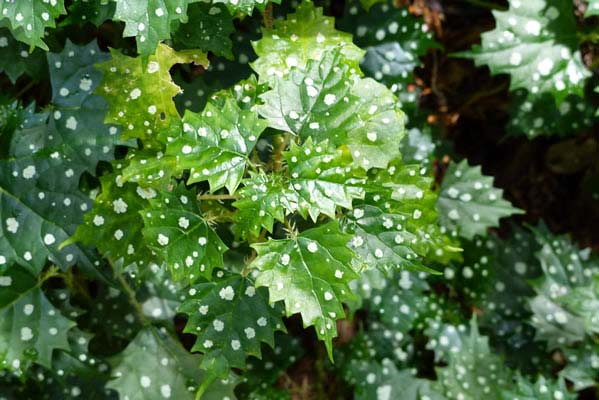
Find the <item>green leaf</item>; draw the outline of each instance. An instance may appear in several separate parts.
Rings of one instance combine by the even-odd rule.
[[[584,340],[586,335],[597,331],[597,314],[592,308],[592,303],[581,303],[581,301],[592,301],[596,295],[594,285],[594,281],[599,274],[599,260],[589,257],[588,251],[580,251],[567,236],[555,236],[543,225],[532,229],[541,248],[535,255],[540,262],[543,275],[533,282],[533,287],[538,295],[530,300],[530,306],[533,313],[531,320],[532,325],[537,329],[536,340],[548,341],[548,348],[552,349],[579,342]]]
[[[235,223],[233,227],[234,232],[244,239],[253,238],[257,238],[263,228],[272,234],[274,221],[284,222],[285,213],[296,209],[297,205],[293,202],[296,197],[295,192],[286,186],[284,178],[280,175],[276,174],[268,175],[264,173],[251,173],[249,178],[242,181],[243,186],[238,193],[241,198],[232,204],[238,209],[235,213],[233,218]]]
[[[189,5],[188,14],[188,22],[180,25],[177,31],[173,34],[173,39],[176,46],[193,49],[195,48],[200,49],[206,52],[210,51],[217,56],[222,56],[232,60],[233,56],[230,35],[235,31],[231,16],[224,6],[217,5],[213,5],[209,3],[197,3]]]
[[[461,398],[465,400],[490,399],[501,399],[501,390],[507,386],[511,379],[511,374],[504,366],[501,359],[491,351],[489,347],[488,338],[479,334],[478,328],[475,318],[470,322],[470,333],[458,333],[459,341],[456,345],[458,351],[451,351],[447,366],[436,368],[438,379],[435,388],[449,398]],[[442,336],[437,339],[442,344],[449,340],[446,336]]]
[[[294,195],[290,198],[292,205],[297,205],[297,210],[305,219],[308,214],[315,223],[320,214],[324,214],[332,218],[336,218],[336,207],[340,206],[348,209],[352,209],[352,200],[365,197],[363,187],[365,180],[361,178],[356,178],[356,173],[352,171],[350,158],[348,154],[338,150],[331,149],[328,142],[315,143],[309,137],[304,144],[299,146],[292,142],[289,150],[283,153],[288,165],[289,181],[289,190],[293,190]]]
[[[524,212],[520,209],[513,207],[510,202],[503,199],[503,190],[493,186],[493,178],[482,174],[480,166],[471,166],[464,160],[457,164],[451,163],[446,172],[439,195],[438,206],[440,224],[451,231],[456,231],[464,238],[471,239],[476,235],[483,235],[488,228],[498,226],[499,219]]]
[[[348,370],[345,376],[350,384],[355,385],[355,400],[387,399],[418,400],[428,399],[431,400],[446,400],[446,398],[432,389],[432,382],[428,380],[416,378],[413,372],[407,369],[398,370],[395,364],[387,358],[381,362],[369,361],[351,360],[347,368]]]
[[[187,183],[190,184],[207,180],[210,185],[210,190],[214,192],[221,188],[226,187],[230,194],[235,192],[243,177],[248,160],[248,156],[252,151],[258,139],[266,127],[265,121],[259,119],[255,112],[241,109],[232,98],[228,98],[222,107],[212,103],[208,103],[202,114],[187,112],[183,120],[183,134],[167,146],[167,156],[176,157],[178,170],[190,169],[190,175]]]
[[[333,17],[323,17],[323,9],[315,6],[311,1],[304,1],[298,7],[295,13],[288,14],[286,20],[274,20],[274,29],[262,28],[262,39],[252,43],[258,59],[250,65],[259,76],[261,81],[270,81],[276,77],[284,77],[294,66],[303,69],[310,60],[320,60],[324,53],[335,48],[339,48],[340,58],[355,72],[359,71],[359,62],[362,58],[364,52],[352,43],[352,35],[335,30]]]
[[[207,279],[211,279],[213,269],[223,267],[223,254],[227,251],[227,247],[202,216],[193,192],[180,188],[172,192],[162,192],[158,197],[149,200],[149,207],[141,211],[144,222],[143,234],[148,246],[163,258],[170,270],[174,280],[178,281],[185,278],[192,282],[203,276]]]
[[[395,84],[396,90],[405,90],[405,84],[413,81],[413,70],[421,65],[419,58],[425,55],[428,50],[441,47],[433,38],[432,33],[428,31],[428,27],[422,20],[411,15],[407,7],[397,8],[391,1],[381,1],[382,4],[378,4],[370,8],[367,16],[360,12],[358,5],[349,2],[345,18],[339,21],[342,29],[354,31],[354,42],[361,48],[367,50],[360,66],[366,75],[384,83],[389,87]]]
[[[247,368],[243,375],[244,381],[236,390],[241,399],[246,396],[251,399],[252,394],[256,393],[256,389],[261,393],[265,395],[264,391],[258,389],[266,386],[274,387],[277,383],[278,379],[285,376],[287,369],[303,358],[307,351],[302,342],[301,338],[279,332],[275,333],[275,344],[274,348],[263,346],[261,359],[254,357],[249,357],[247,361]],[[278,400],[279,398],[266,397],[264,400],[269,399]],[[262,398],[257,396],[256,400]]]
[[[14,134],[18,127],[24,125],[26,117],[33,115],[33,103],[26,110],[16,101],[5,99],[0,99],[0,159],[8,158],[10,153],[10,143]]]
[[[0,264],[16,262],[26,267],[34,274],[39,274],[47,258],[64,269],[77,262],[88,272],[96,271],[89,256],[81,248],[74,246],[59,248],[59,244],[68,238],[82,220],[83,213],[90,208],[90,199],[78,189],[80,176],[85,171],[95,174],[96,166],[99,160],[107,161],[114,158],[114,147],[119,140],[117,128],[104,125],[103,121],[106,105],[102,98],[92,95],[92,91],[101,79],[101,73],[92,67],[94,63],[107,58],[106,53],[102,53],[95,42],[79,47],[68,40],[62,53],[48,53],[53,97],[53,104],[47,113],[33,114],[33,106],[29,107],[24,121],[10,137],[8,148],[8,159],[0,161],[0,212],[4,229],[0,235]]]
[[[7,368],[14,371],[25,371],[31,363],[38,363],[48,368],[52,366],[52,354],[55,349],[70,350],[67,338],[67,331],[77,324],[63,316],[49,301],[40,288],[34,277],[17,266],[13,266],[1,274],[2,289],[0,296],[0,369]]]
[[[325,341],[329,357],[332,357],[332,339],[337,335],[336,320],[344,318],[345,313],[341,302],[349,300],[353,297],[348,283],[359,276],[351,263],[356,254],[345,245],[352,236],[341,233],[336,222],[330,223],[305,231],[293,238],[281,240],[270,240],[264,243],[258,243],[251,245],[257,251],[257,257],[249,267],[257,270],[256,287],[266,286],[269,290],[270,302],[284,301],[287,316],[300,312],[305,327],[314,326],[318,338]]]
[[[444,252],[446,250],[440,242],[441,235],[437,227],[436,196],[431,190],[432,179],[422,175],[417,165],[407,166],[395,161],[387,170],[382,170],[372,177],[366,189],[368,193],[364,202],[355,206],[353,212],[349,214],[343,222],[344,231],[354,234],[350,245],[367,265],[377,268],[386,273],[393,269],[401,269],[420,270],[430,272],[437,272],[422,265],[422,259],[432,250]]]
[[[599,15],[599,0],[586,0],[587,4],[588,2],[588,7],[585,16],[586,17],[596,16]]]
[[[181,175],[185,170],[190,172],[186,183],[191,184],[207,180],[213,193],[225,186],[233,194],[242,180],[248,161],[248,157],[266,126],[265,121],[259,119],[254,112],[239,107],[232,95],[228,93],[207,104],[201,115],[187,110],[182,123],[183,128],[182,133],[177,131],[167,138],[168,143],[166,153],[139,152],[131,153],[130,164],[124,171],[124,180],[136,181],[143,185],[163,189],[167,187],[172,175]]]
[[[50,76],[52,83],[52,101],[54,108],[48,121],[49,131],[45,138],[44,147],[60,149],[61,157],[72,159],[74,163],[84,166],[87,171],[95,175],[96,171],[96,166],[99,161],[110,161],[114,159],[114,149],[117,144],[121,144],[119,136],[119,129],[111,125],[104,125],[103,121],[108,111],[107,102],[99,96],[92,94],[94,90],[98,88],[103,78],[103,74],[95,67],[95,63],[104,62],[109,59],[109,55],[101,51],[95,41],[83,46],[78,46],[67,40],[62,53],[48,53],[48,63],[50,67]],[[31,151],[30,142],[26,150]]]
[[[351,76],[347,66],[343,62],[341,49],[337,48],[323,53],[321,59],[308,61],[305,69],[293,68],[288,77],[275,77],[273,89],[261,96],[265,104],[257,107],[259,113],[268,120],[270,126],[277,129],[294,133],[305,140],[311,136],[316,143],[328,139],[336,147],[347,146],[356,164],[365,169],[386,167],[390,161],[399,155],[399,143],[404,134],[405,115],[397,108],[395,97],[387,88],[371,79],[360,79]]]
[[[214,93],[222,89],[221,93],[233,92],[237,94],[247,91],[257,93],[258,91],[244,89],[248,85],[259,88],[259,94],[265,90],[266,84],[257,85],[256,78],[247,62],[255,59],[255,55],[251,45],[251,41],[260,37],[260,25],[258,19],[245,19],[244,22],[248,24],[247,31],[237,31],[235,37],[235,45],[233,49],[234,61],[221,58],[212,59],[210,66],[200,76],[190,75],[182,71],[177,71],[174,76],[176,82],[183,89],[183,93],[174,98],[182,115],[186,110],[200,112]],[[247,106],[256,104],[251,102],[242,103]],[[235,90],[238,86],[242,91]],[[248,93],[251,99],[255,97]],[[240,99],[245,98],[243,95]]]
[[[574,17],[572,3],[568,0],[549,1],[545,0],[531,0],[524,2],[517,0],[510,0],[510,7],[508,11],[492,11],[496,21],[496,28],[492,31],[482,34],[482,44],[474,46],[471,51],[463,52],[455,55],[474,59],[477,66],[488,65],[492,74],[511,74],[510,90],[521,88],[528,90],[533,98],[549,92],[559,104],[571,93],[582,97],[585,79],[591,75],[582,62],[576,35],[576,22]]]
[[[114,20],[125,22],[125,28],[123,33],[123,37],[136,37],[137,50],[144,59],[160,51],[160,41],[170,39],[172,27],[178,22],[183,22],[187,20],[187,8],[189,4],[198,0],[112,0],[116,2],[116,9],[114,15]]]
[[[225,4],[228,9],[233,15],[239,12],[251,16],[255,7],[263,11],[269,2],[268,0],[214,0],[214,3],[220,3]],[[282,0],[271,0],[270,3],[280,4]]]
[[[197,388],[204,383],[204,378],[197,368],[201,358],[187,352],[175,338],[153,327],[147,327],[139,333],[126,349],[111,360],[113,368],[113,375],[117,378],[107,384],[109,388],[116,390],[122,398],[127,398],[131,400],[161,400],[166,398],[181,399],[194,399]],[[202,396],[203,399],[213,400],[226,398],[235,399],[233,392],[237,380],[231,375],[227,380],[219,381],[209,386]]]
[[[112,60],[101,63],[96,66],[104,73],[104,78],[96,92],[107,100],[109,104],[109,111],[104,122],[123,126],[123,140],[130,139],[142,139],[146,148],[155,149],[164,147],[164,141],[159,139],[159,133],[168,132],[170,127],[180,125],[180,118],[172,98],[180,92],[180,88],[172,82],[169,71],[172,66],[178,63],[193,63],[204,66],[208,65],[207,56],[197,51],[187,50],[176,52],[167,46],[160,44],[156,50],[156,54],[150,57],[145,65],[141,58],[135,58],[124,55],[116,50],[111,50]]]
[[[514,99],[511,103],[509,111],[511,117],[506,129],[509,135],[525,135],[530,139],[541,135],[564,136],[571,135],[592,126],[595,109],[587,100],[573,95],[569,96],[557,107],[552,97],[548,94],[531,98],[524,92],[517,92]]]
[[[502,239],[489,235],[488,239],[476,239],[479,249],[477,258],[473,259],[466,247],[465,259],[471,259],[469,263],[458,267],[454,270],[446,271],[445,276],[449,279],[451,275],[455,275],[454,280],[462,284],[462,290],[484,287],[485,292],[477,291],[469,296],[473,298],[474,305],[481,309],[480,325],[490,336],[495,349],[506,355],[506,363],[519,369],[524,373],[543,371],[544,362],[541,356],[545,354],[544,346],[534,341],[535,329],[528,323],[531,313],[528,305],[530,298],[535,294],[529,282],[541,275],[541,265],[534,255],[539,248],[534,236],[530,231],[514,226],[510,238]]]
[[[420,257],[425,256],[428,250],[427,242],[411,232],[406,228],[410,216],[393,213],[387,213],[379,207],[367,205],[355,208],[347,217],[347,229],[353,233],[354,237],[351,243],[352,247],[366,264],[376,267],[385,272],[395,269],[425,270],[431,272],[420,263]]]
[[[197,339],[192,350],[204,353],[202,367],[211,375],[226,378],[231,368],[245,369],[247,356],[261,357],[261,342],[274,347],[274,333],[278,330],[286,331],[282,321],[282,307],[271,307],[268,303],[268,291],[263,288],[256,289],[251,281],[238,275],[228,275],[215,282],[198,283],[189,289],[189,296],[179,308],[179,311],[189,316],[184,332],[196,335]]]
[[[54,28],[56,19],[61,15],[66,14],[64,6],[64,0],[56,0],[52,1],[42,0],[21,0],[17,1],[5,0],[0,0],[0,27],[8,27],[16,39],[29,45],[30,48],[39,47],[47,51],[48,47],[42,40],[46,28],[50,27]]]
[[[573,314],[578,315],[583,319],[585,330],[588,334],[599,334],[599,313],[596,312],[599,310],[599,270],[597,270],[595,275],[592,280],[590,286],[576,287],[569,293],[560,297],[559,301],[567,307]]]
[[[559,374],[568,380],[573,383],[573,389],[577,391],[590,387],[595,386],[599,378],[599,344],[590,341],[577,348],[571,349],[564,349],[564,354],[567,361],[567,365]]]
[[[557,399],[570,400],[574,400],[578,398],[575,394],[569,392],[563,379],[559,379],[555,381],[548,380],[541,376],[533,383],[518,375],[516,385],[514,388],[502,391],[502,400],[510,400],[514,399],[525,400],[553,400]]]
[[[144,267],[156,258],[148,248],[142,234],[144,223],[140,212],[148,206],[148,199],[157,196],[157,192],[150,188],[145,189],[133,183],[123,183],[118,168],[116,173],[104,176],[100,179],[102,191],[95,200],[92,209],[84,215],[84,220],[68,243],[73,242],[94,243],[102,255],[114,264],[122,258],[124,267],[136,262]]]
[[[78,177],[84,171],[80,168],[71,166],[58,159],[35,157],[22,157],[13,161],[0,160],[0,211],[2,227],[0,234],[0,265],[16,263],[26,268],[33,274],[38,275],[48,259],[65,270],[77,262],[83,267],[93,270],[92,261],[82,248],[71,246],[59,249],[60,243],[68,238],[82,220],[83,212],[91,206],[91,202],[78,188]],[[67,170],[69,176],[64,177]]]
[[[427,125],[421,129],[415,128],[408,129],[406,137],[401,143],[401,150],[402,160],[406,163],[429,163],[434,156],[434,151],[437,146],[432,137],[432,129]]]
[[[367,341],[369,358],[376,357],[376,359],[389,358],[398,363],[405,363],[412,351],[410,333],[414,330],[420,330],[431,321],[442,319],[449,307],[431,291],[428,284],[424,279],[426,274],[403,271],[385,276],[377,270],[369,270],[362,274],[362,279],[351,286],[363,300],[364,304],[362,308],[368,312],[368,329],[365,333]],[[375,279],[376,272],[381,275]]]
[[[41,49],[35,49],[31,53],[26,45],[18,41],[13,37],[8,29],[0,28],[0,71],[5,73],[13,84],[24,74],[30,77],[35,81],[39,81],[46,78],[48,68],[44,53]]]
[[[98,27],[106,21],[111,19],[114,15],[116,7],[115,3],[109,0],[86,0],[84,1],[74,1],[68,8],[68,14],[64,21],[60,24],[61,26],[74,24],[83,25],[88,22]]]

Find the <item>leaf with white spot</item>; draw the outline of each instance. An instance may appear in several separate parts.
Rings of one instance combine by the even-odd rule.
[[[420,400],[424,399],[433,400],[446,400],[446,398],[435,391],[432,387],[432,382],[428,380],[417,378],[414,376],[413,372],[407,369],[398,370],[395,364],[389,359],[385,359],[381,362],[358,360],[350,360],[345,369],[344,377],[350,384],[355,385],[355,400],[370,400],[374,399],[383,400],[399,399],[406,400]]]
[[[569,381],[573,383],[574,390],[578,391],[590,387],[596,386],[596,382],[599,381],[599,344],[592,341],[588,341],[583,345],[572,349],[564,348],[563,352],[568,364],[564,368],[559,375],[564,377]]]
[[[547,379],[540,375],[536,381],[537,382],[532,382],[525,378],[519,375],[513,388],[507,389],[502,392],[502,400],[510,400],[514,399],[523,400],[574,400],[578,398],[576,394],[571,392],[567,389],[565,381],[561,378],[554,381]]]
[[[531,284],[538,295],[529,300],[532,312],[531,323],[536,329],[536,340],[546,341],[550,350],[583,341],[586,335],[591,335],[599,331],[596,308],[598,301],[597,284],[596,280],[599,275],[599,260],[589,256],[589,250],[579,250],[567,236],[554,236],[543,224],[533,229],[536,239],[541,248],[535,255],[541,265],[543,275]]]
[[[209,102],[201,114],[196,114],[188,111],[183,118],[183,134],[168,144],[165,159],[175,159],[177,171],[190,170],[188,184],[204,181],[208,181],[212,192],[224,187],[231,193],[235,192],[244,175],[249,155],[253,149],[258,139],[266,127],[265,121],[258,118],[255,112],[241,109],[232,98],[228,98],[221,107]]]
[[[398,90],[404,90],[403,85],[414,80],[412,71],[423,63],[418,59],[423,56],[431,49],[440,48],[439,44],[433,39],[433,33],[428,31],[428,27],[422,20],[411,15],[407,6],[398,8],[390,1],[380,1],[384,4],[378,4],[369,9],[369,14],[365,15],[359,11],[359,7],[354,1],[348,4],[346,16],[338,22],[342,29],[354,31],[354,43],[367,51],[361,63],[361,67],[366,75],[384,83],[389,87],[396,83]]]
[[[506,388],[511,381],[511,373],[504,365],[500,357],[492,352],[489,346],[488,338],[480,335],[475,317],[470,322],[470,333],[454,328],[453,332],[457,333],[455,349],[449,352],[447,366],[436,368],[438,379],[434,387],[437,391],[450,398],[456,397],[459,393],[462,399],[467,400],[489,399],[501,400],[501,390]]]
[[[213,282],[199,283],[189,288],[189,296],[179,308],[178,311],[189,316],[184,332],[196,335],[197,339],[191,351],[199,351],[203,353],[202,367],[212,375],[225,379],[231,368],[245,369],[247,356],[261,357],[261,342],[274,347],[274,333],[278,330],[286,331],[282,321],[282,307],[269,305],[267,289],[255,288],[253,282],[238,275],[228,275]]]
[[[47,79],[47,66],[44,52],[39,49],[36,49],[30,53],[29,48],[23,43],[18,42],[11,34],[8,29],[0,28],[0,72],[4,72],[9,77],[10,81],[14,84],[20,76],[24,74],[30,77],[36,81]]]
[[[102,82],[95,91],[109,102],[109,109],[105,122],[122,126],[123,132],[122,139],[143,139],[145,148],[156,150],[164,147],[165,139],[158,136],[161,132],[169,132],[172,126],[180,126],[180,118],[172,98],[180,92],[180,88],[173,83],[169,70],[173,65],[181,63],[193,63],[204,66],[208,65],[207,56],[199,51],[185,50],[177,52],[165,45],[159,44],[155,55],[150,56],[146,63],[139,57],[135,58],[127,56],[116,50],[111,50],[112,59],[101,63],[96,66],[104,75]]]
[[[253,357],[249,357],[246,365],[246,369],[243,374],[244,381],[236,390],[239,397],[256,400],[291,400],[288,390],[280,390],[270,391],[269,388],[274,388],[278,380],[285,376],[287,369],[301,359],[308,351],[302,343],[303,338],[280,332],[275,333],[275,344],[274,348],[267,346],[262,346],[262,355],[260,359]],[[256,392],[267,397],[254,396]],[[265,386],[269,386],[266,390],[262,390]]]
[[[274,221],[284,222],[285,214],[297,208],[295,192],[286,186],[283,176],[276,174],[268,175],[261,173],[259,174],[251,174],[249,178],[242,181],[243,186],[238,192],[240,199],[234,202],[233,206],[237,208],[233,218],[235,223],[233,230],[244,239],[249,238],[258,238],[263,227],[272,234]]]
[[[585,17],[598,16],[599,14],[599,0],[585,0],[588,4],[587,10],[585,16]]]
[[[376,350],[376,358],[386,357],[394,360],[399,363],[405,362],[410,355],[410,332],[414,329],[421,329],[422,323],[443,317],[451,309],[432,293],[428,284],[424,279],[425,274],[406,271],[384,275],[379,270],[369,270],[362,274],[362,279],[355,283],[355,289],[356,295],[362,297],[363,304],[362,308],[368,311],[368,329],[364,334],[366,338],[366,347]],[[365,355],[351,354],[355,358],[373,358],[369,350]]]
[[[531,139],[541,135],[554,136],[567,136],[575,134],[586,128],[590,128],[594,121],[595,107],[587,100],[570,94],[560,105],[556,106],[552,96],[548,94],[532,98],[524,92],[520,91],[515,93],[515,97],[509,107],[510,119],[506,128],[509,135],[524,135]]]
[[[271,3],[280,4],[282,0],[218,0],[214,0],[214,3],[221,3],[225,5],[233,15],[234,15],[240,12],[249,16],[251,16],[254,9],[256,8],[263,11],[269,2]]]
[[[499,219],[524,212],[520,209],[513,207],[510,202],[503,198],[503,190],[493,186],[494,178],[482,174],[480,166],[471,167],[465,159],[459,163],[451,163],[446,172],[439,195],[438,206],[440,224],[451,231],[456,231],[464,238],[471,239],[476,235],[483,235],[489,227],[498,227]]]
[[[394,162],[385,170],[381,170],[371,177],[366,188],[367,195],[364,202],[359,202],[343,221],[343,230],[354,235],[350,245],[360,256],[365,263],[386,272],[395,269],[404,269],[437,272],[423,265],[423,258],[432,251],[443,252],[451,250],[443,244],[437,224],[436,195],[431,189],[432,179],[422,175],[416,165],[407,166],[399,162]]]
[[[118,168],[115,173],[100,177],[102,191],[96,198],[92,208],[84,215],[84,220],[68,243],[81,242],[95,245],[103,256],[113,264],[122,259],[125,266],[135,263],[144,267],[156,258],[147,246],[142,234],[144,223],[140,212],[149,206],[148,199],[157,196],[157,192],[150,188],[144,188],[132,183],[123,183]]]
[[[356,164],[365,169],[386,167],[390,161],[399,155],[399,144],[404,134],[405,116],[397,106],[395,97],[387,88],[371,79],[361,79],[351,75],[343,61],[341,50],[337,48],[323,53],[321,59],[308,61],[305,69],[293,68],[287,77],[275,77],[273,89],[261,96],[265,104],[257,107],[258,111],[269,123],[273,128],[294,133],[305,140],[310,137],[319,142],[327,139],[336,147],[347,146]]]
[[[31,363],[38,363],[50,369],[52,365],[52,352],[57,349],[70,350],[66,333],[76,324],[62,315],[50,302],[40,288],[40,285],[31,274],[17,266],[13,266],[6,270],[0,270],[0,369],[7,369],[15,371],[25,371]]]
[[[195,398],[195,392],[201,384],[205,382],[205,377],[198,370],[197,366],[201,361],[201,357],[188,353],[181,345],[177,339],[165,332],[153,327],[147,327],[140,332],[125,350],[110,360],[113,367],[112,375],[116,378],[109,382],[107,386],[117,391],[121,397],[131,400],[162,400],[170,398],[180,400],[191,400]],[[204,392],[202,399],[213,400],[221,400],[225,398],[236,399],[233,391],[238,379],[232,374],[225,380],[214,382]]]
[[[210,280],[214,268],[223,268],[223,255],[228,249],[217,234],[203,217],[199,209],[193,192],[185,190],[181,187],[173,192],[162,192],[158,197],[149,200],[149,207],[140,212],[144,222],[143,234],[148,247],[152,249],[163,258],[170,270],[175,282],[184,279],[192,282],[203,276]]]
[[[258,255],[249,268],[257,270],[256,287],[266,286],[269,290],[270,302],[284,301],[287,316],[298,313],[302,316],[304,327],[313,326],[319,339],[324,340],[329,356],[332,357],[332,339],[337,336],[336,320],[346,317],[341,303],[354,298],[347,283],[359,277],[353,264],[356,254],[346,246],[351,236],[341,233],[336,221],[303,232],[293,238],[281,240],[270,240],[264,243],[252,244]]]
[[[289,150],[283,153],[288,165],[289,183],[289,189],[294,195],[286,196],[286,200],[305,218],[309,215],[315,222],[321,213],[335,219],[337,206],[348,209],[352,209],[352,200],[364,198],[364,178],[359,178],[357,173],[353,169],[351,159],[347,153],[332,149],[326,140],[320,143],[315,143],[309,138],[300,146],[292,142]]]
[[[39,273],[47,258],[64,269],[79,261],[80,266],[92,273],[95,269],[89,256],[83,249],[73,245],[59,249],[59,245],[71,235],[82,220],[83,213],[90,208],[90,199],[79,188],[79,180],[84,170],[95,175],[97,162],[113,160],[115,146],[119,140],[117,128],[102,124],[107,105],[101,97],[91,94],[101,79],[101,73],[93,67],[94,63],[108,58],[107,54],[101,52],[95,42],[80,47],[68,41],[61,53],[48,53],[54,105],[45,113],[33,114],[33,105],[27,109],[23,122],[15,132],[7,133],[9,159],[0,160],[0,217],[3,227],[0,231],[0,261],[15,262],[27,267],[34,273]]]
[[[574,288],[571,292],[563,296],[558,300],[573,313],[581,317],[584,323],[585,332],[586,332],[590,335],[599,334],[599,313],[596,311],[599,310],[599,269],[598,269],[590,284],[591,285]]]
[[[188,21],[180,26],[173,35],[173,39],[176,47],[195,49],[200,49],[206,52],[211,51],[214,55],[225,57],[229,59],[233,59],[232,46],[230,36],[235,30],[233,24],[232,17],[224,6],[207,3],[198,3],[189,5],[188,14]]]
[[[59,16],[66,14],[64,6],[64,0],[21,0],[17,1],[11,0],[0,0],[0,27],[9,27],[14,37],[32,47],[38,47],[48,51],[48,47],[42,39],[47,28],[56,26],[55,21]]]
[[[426,125],[421,128],[414,128],[408,129],[406,136],[401,142],[401,150],[402,160],[406,163],[422,163],[426,165],[430,164],[434,158],[434,154],[437,144],[433,139],[433,130],[430,125]]]
[[[102,73],[94,67],[95,63],[108,60],[109,54],[101,52],[95,40],[84,46],[78,46],[67,40],[65,47],[61,53],[48,53],[47,56],[52,86],[52,106],[47,109],[45,113],[33,114],[34,105],[30,105],[31,113],[13,136],[9,151],[14,157],[28,156],[43,149],[54,159],[64,159],[65,174],[70,164],[83,167],[89,172],[95,174],[98,161],[111,161],[114,157],[114,148],[119,142],[119,129],[113,126],[104,125],[103,120],[108,109],[107,104],[101,97],[91,94],[102,79]],[[73,176],[72,171],[65,175],[68,179]],[[73,179],[78,179],[78,175]]]
[[[78,166],[71,166],[62,160],[40,155],[23,157],[10,161],[0,159],[0,248],[0,265],[16,263],[26,268],[33,274],[39,274],[48,259],[65,270],[77,262],[88,271],[94,271],[92,258],[83,247],[72,245],[58,249],[59,245],[71,235],[83,218],[84,211],[91,207],[91,201],[78,189],[79,177],[84,171]],[[65,176],[65,168],[70,171],[69,176]]]
[[[276,77],[281,77],[285,75],[294,67],[304,68],[309,60],[320,60],[324,53],[334,48],[340,48],[340,58],[356,72],[360,71],[358,65],[363,56],[364,52],[352,43],[352,35],[334,29],[334,18],[323,16],[323,9],[315,6],[311,1],[304,1],[298,7],[295,13],[288,14],[286,20],[275,20],[273,29],[262,28],[262,39],[252,43],[259,58],[251,64],[259,76],[261,81],[270,81]]]
[[[110,161],[114,159],[114,147],[120,143],[120,129],[114,126],[104,124],[104,119],[108,111],[108,103],[101,97],[93,93],[103,79],[103,73],[94,66],[98,63],[106,61],[110,58],[109,54],[101,51],[95,40],[83,46],[79,46],[67,40],[62,53],[48,53],[48,62],[52,87],[52,99],[53,107],[47,122],[49,131],[45,138],[44,146],[59,149],[61,156],[85,167],[87,171],[95,175],[96,171],[96,166],[99,161]],[[25,146],[24,139],[21,148]]]
[[[91,23],[97,27],[101,26],[106,21],[111,19],[114,15],[116,7],[116,4],[110,0],[86,0],[84,1],[74,1],[68,8],[68,14],[64,21],[61,24],[61,26],[73,24],[83,25],[86,23]]]
[[[462,52],[455,55],[474,59],[477,66],[488,65],[492,74],[511,74],[510,90],[521,88],[528,90],[532,98],[549,92],[559,105],[570,94],[583,96],[584,81],[591,75],[585,67],[580,54],[577,36],[571,32],[576,32],[576,22],[574,16],[572,2],[565,0],[554,1],[542,0],[510,0],[510,8],[506,11],[492,11],[496,21],[496,29],[482,34],[482,44],[474,46],[471,51]]]
[[[418,230],[414,233],[407,227],[411,222],[412,216],[386,212],[375,206],[365,205],[356,208],[347,216],[345,229],[354,234],[351,244],[352,248],[359,254],[364,262],[386,272],[393,269],[423,270],[429,272],[437,272],[422,265],[421,260],[428,252],[429,244],[424,237],[426,231]]]
[[[455,265],[450,269],[446,269],[445,278],[454,282],[452,285],[472,299],[472,303],[482,311],[478,325],[489,333],[495,349],[505,354],[507,363],[512,366],[518,366],[524,371],[529,371],[531,366],[535,367],[537,357],[544,352],[544,347],[534,341],[535,329],[527,322],[531,314],[528,304],[530,297],[535,295],[529,282],[541,275],[540,263],[535,259],[534,254],[539,248],[532,233],[528,230],[512,226],[512,235],[504,240],[489,234],[487,238],[477,238],[470,246],[465,246],[464,257],[466,261],[461,265]]]
[[[189,4],[198,0],[112,0],[117,3],[113,19],[125,22],[125,28],[123,33],[123,37],[135,37],[138,51],[143,58],[160,53],[160,42],[171,38],[171,29],[179,22],[187,21],[187,9]]]

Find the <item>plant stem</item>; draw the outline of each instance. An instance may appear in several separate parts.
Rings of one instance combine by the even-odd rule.
[[[240,196],[238,195],[222,194],[201,194],[197,196],[197,200],[235,200],[240,198]]]
[[[273,7],[271,2],[268,2],[263,14],[263,23],[266,28],[271,29],[272,29],[273,25]]]
[[[15,98],[19,99],[35,85],[35,81],[31,81],[16,94]]]
[[[287,146],[288,142],[288,136],[282,134],[280,135],[276,135],[273,139],[273,152],[272,156],[273,166],[272,168],[274,172],[279,171],[282,169],[284,158],[282,154]]]
[[[57,265],[52,265],[50,268],[39,277],[37,286],[40,287],[47,280],[54,277],[62,277],[64,280],[64,275]]]
[[[257,255],[256,250],[252,248],[252,252],[250,256],[247,260],[241,274],[243,277],[247,277],[250,271],[249,267],[252,262],[256,257]],[[266,229],[262,228],[260,235],[258,237],[253,243],[260,243],[265,241],[267,233],[268,233]]]
[[[125,279],[122,274],[117,273],[116,275],[118,280],[128,297],[130,304],[134,307],[139,318],[142,323],[142,325],[146,326],[150,324],[150,321],[146,317],[143,311],[141,304],[136,300],[135,292]]]

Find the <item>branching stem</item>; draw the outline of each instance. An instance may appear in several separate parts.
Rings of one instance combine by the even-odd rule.
[[[144,326],[150,325],[150,321],[146,317],[143,311],[141,304],[136,300],[135,292],[132,288],[128,283],[122,274],[116,273],[117,280],[118,280],[128,297],[130,303],[135,309],[138,316],[140,320]]]

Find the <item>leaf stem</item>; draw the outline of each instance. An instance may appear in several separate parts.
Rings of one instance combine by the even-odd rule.
[[[235,200],[240,198],[240,195],[222,194],[200,194],[197,196],[197,200]]]
[[[130,303],[135,309],[141,322],[144,327],[150,325],[150,321],[146,317],[143,311],[141,304],[136,300],[135,292],[125,279],[122,274],[118,273],[117,272],[116,276],[123,289],[127,295]]]
[[[273,6],[271,2],[268,2],[263,13],[263,23],[266,28],[271,29],[272,29],[273,25]]]
[[[244,278],[248,275],[250,271],[249,267],[254,259],[255,259],[257,255],[256,250],[252,248],[252,251],[250,257],[246,260],[245,265],[241,273],[241,274]],[[260,243],[265,241],[266,240],[267,230],[263,228],[260,234],[256,240],[251,243]]]
[[[58,266],[54,265],[53,264],[50,268],[39,277],[37,287],[41,287],[42,284],[47,280],[54,277],[59,277],[59,276],[64,278],[64,274],[61,271]]]
[[[30,81],[27,85],[22,88],[15,96],[15,98],[19,99],[35,85],[35,83],[34,81]]]

